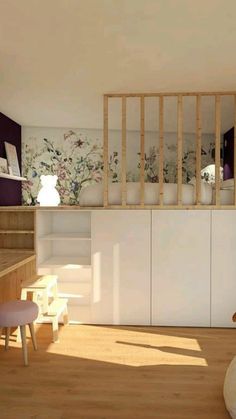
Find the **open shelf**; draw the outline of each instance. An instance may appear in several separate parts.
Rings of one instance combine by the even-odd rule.
[[[17,254],[26,253],[31,255],[35,255],[35,253],[34,249],[24,248],[18,248],[6,247],[4,248],[0,246],[0,252],[1,254],[8,253],[6,254],[12,253]]]
[[[19,176],[16,176],[4,173],[0,173],[0,178],[4,178],[18,181],[27,181],[27,178]]]
[[[75,269],[90,268],[91,266],[90,258],[88,257],[72,256],[52,256],[39,264],[39,268],[51,268],[58,267],[66,269]]]
[[[5,230],[1,229],[0,232],[0,234],[34,234],[34,230]]]
[[[38,238],[41,240],[91,240],[91,237],[89,233],[50,233],[52,234],[47,234],[40,237]]]

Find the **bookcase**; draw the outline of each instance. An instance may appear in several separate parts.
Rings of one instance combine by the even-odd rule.
[[[43,210],[38,209],[36,213],[37,221],[37,260],[38,274],[43,275],[50,274],[58,276],[58,289],[60,297],[68,298],[68,303],[69,319],[71,323],[90,323],[90,305],[92,276],[91,269],[91,212],[80,210],[69,210],[63,211],[55,209]]]

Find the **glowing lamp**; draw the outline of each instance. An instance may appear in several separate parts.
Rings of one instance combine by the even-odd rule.
[[[41,175],[40,179],[42,186],[38,194],[37,200],[40,204],[40,206],[58,206],[60,202],[60,197],[58,192],[55,187],[57,182],[58,177],[55,175]]]

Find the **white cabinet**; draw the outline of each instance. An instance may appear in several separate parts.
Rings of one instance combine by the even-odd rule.
[[[103,324],[117,324],[150,325],[150,287],[151,229],[151,211],[147,210],[96,210],[92,212],[91,224],[92,242],[92,261],[93,277],[91,311],[92,323]]]
[[[98,324],[122,324],[145,325],[233,327],[232,315],[236,310],[236,210],[104,210],[39,210],[37,212],[37,251],[38,273],[43,274],[56,274],[59,278],[59,293],[69,299],[69,315],[71,321]]]
[[[202,211],[180,210],[153,210],[152,215],[152,325],[187,326],[210,326],[210,244],[211,216],[210,211],[206,210]]]
[[[236,310],[236,210],[216,210],[212,212],[212,279],[211,288],[212,292],[211,301],[211,325],[214,327],[234,327],[234,324],[231,319],[233,314]]]

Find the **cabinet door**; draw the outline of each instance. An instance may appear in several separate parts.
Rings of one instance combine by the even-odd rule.
[[[236,211],[232,210],[216,210],[212,212],[212,282],[211,287],[212,291],[211,308],[211,325],[214,327],[234,327],[234,323],[232,321],[232,316],[236,309]]]
[[[93,285],[91,314],[93,323],[108,324],[129,324],[146,325],[150,324],[150,234],[151,212],[147,210],[96,210],[92,212],[91,235],[92,233],[92,253]]]
[[[210,326],[210,215],[210,211],[170,210],[153,210],[152,229],[152,324],[156,325],[181,326]]]

